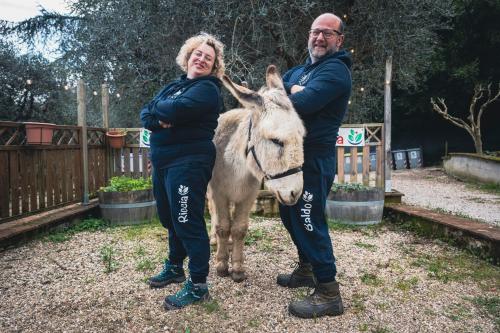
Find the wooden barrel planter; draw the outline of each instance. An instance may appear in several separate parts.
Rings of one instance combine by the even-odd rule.
[[[384,190],[380,188],[353,189],[339,189],[330,192],[326,202],[326,217],[337,222],[347,224],[360,226],[377,224],[381,222],[382,218],[384,203]]]
[[[156,202],[154,198],[152,189],[147,190],[140,190],[124,192],[98,192],[99,201],[102,218],[114,224],[125,225],[138,224],[150,221],[156,216]]]

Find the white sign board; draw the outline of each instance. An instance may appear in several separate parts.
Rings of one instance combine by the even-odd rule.
[[[143,148],[149,148],[150,146],[150,131],[144,128],[141,128],[140,135],[140,147]]]
[[[363,127],[359,128],[352,128],[340,127],[336,143],[336,146],[345,146],[350,147],[365,146],[365,130]]]

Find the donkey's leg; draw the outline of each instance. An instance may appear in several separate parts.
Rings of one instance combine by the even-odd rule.
[[[229,203],[225,200],[218,200],[214,198],[214,204],[217,218],[216,229],[217,242],[216,261],[216,267],[217,275],[223,277],[229,275],[229,266],[228,268],[229,252],[228,241],[230,230],[230,222]]]
[[[232,269],[231,277],[236,282],[240,282],[246,279],[245,269],[243,265],[244,261],[243,249],[244,241],[248,228],[249,222],[249,214],[255,197],[251,195],[250,200],[246,200],[235,205],[234,218],[231,228],[231,236],[233,241],[231,257]]]
[[[217,243],[216,232],[217,220],[217,216],[214,201],[212,198],[212,190],[210,185],[209,185],[207,193],[207,200],[208,208],[210,216],[210,221],[211,227],[209,237],[210,235],[210,245],[214,247]]]

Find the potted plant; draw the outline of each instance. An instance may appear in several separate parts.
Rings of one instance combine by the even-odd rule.
[[[138,178],[136,179],[124,176],[119,176],[110,178],[108,186],[99,188],[98,194],[100,209],[102,218],[111,222],[111,224],[137,224],[146,221],[151,221],[156,214],[156,202],[153,195],[151,178]]]
[[[111,148],[118,149],[123,148],[125,144],[125,137],[128,131],[115,129],[116,130],[110,130],[106,132],[106,135],[108,139],[108,142]]]
[[[54,127],[57,125],[50,123],[28,122],[24,122],[26,133],[26,144],[35,144],[48,145],[52,144],[52,139]]]
[[[381,222],[382,218],[384,203],[384,190],[380,188],[365,186],[361,184],[355,183],[338,184],[334,183],[327,198],[325,211],[327,218],[332,219],[341,223],[356,225],[366,225],[377,224]]]

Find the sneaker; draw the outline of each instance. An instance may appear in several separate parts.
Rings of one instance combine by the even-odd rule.
[[[183,268],[172,264],[166,259],[162,271],[158,274],[148,279],[148,283],[151,288],[159,288],[164,287],[172,283],[180,283],[186,280]]]
[[[179,309],[192,304],[205,301],[210,300],[210,297],[208,289],[208,285],[205,283],[194,284],[189,278],[184,285],[182,289],[175,294],[166,297],[163,305],[166,310],[172,310]]]
[[[292,288],[307,287],[314,288],[315,286],[314,276],[312,271],[312,267],[310,263],[300,262],[292,265],[291,268],[296,267],[291,274],[279,274],[277,277],[277,284],[284,287]]]

